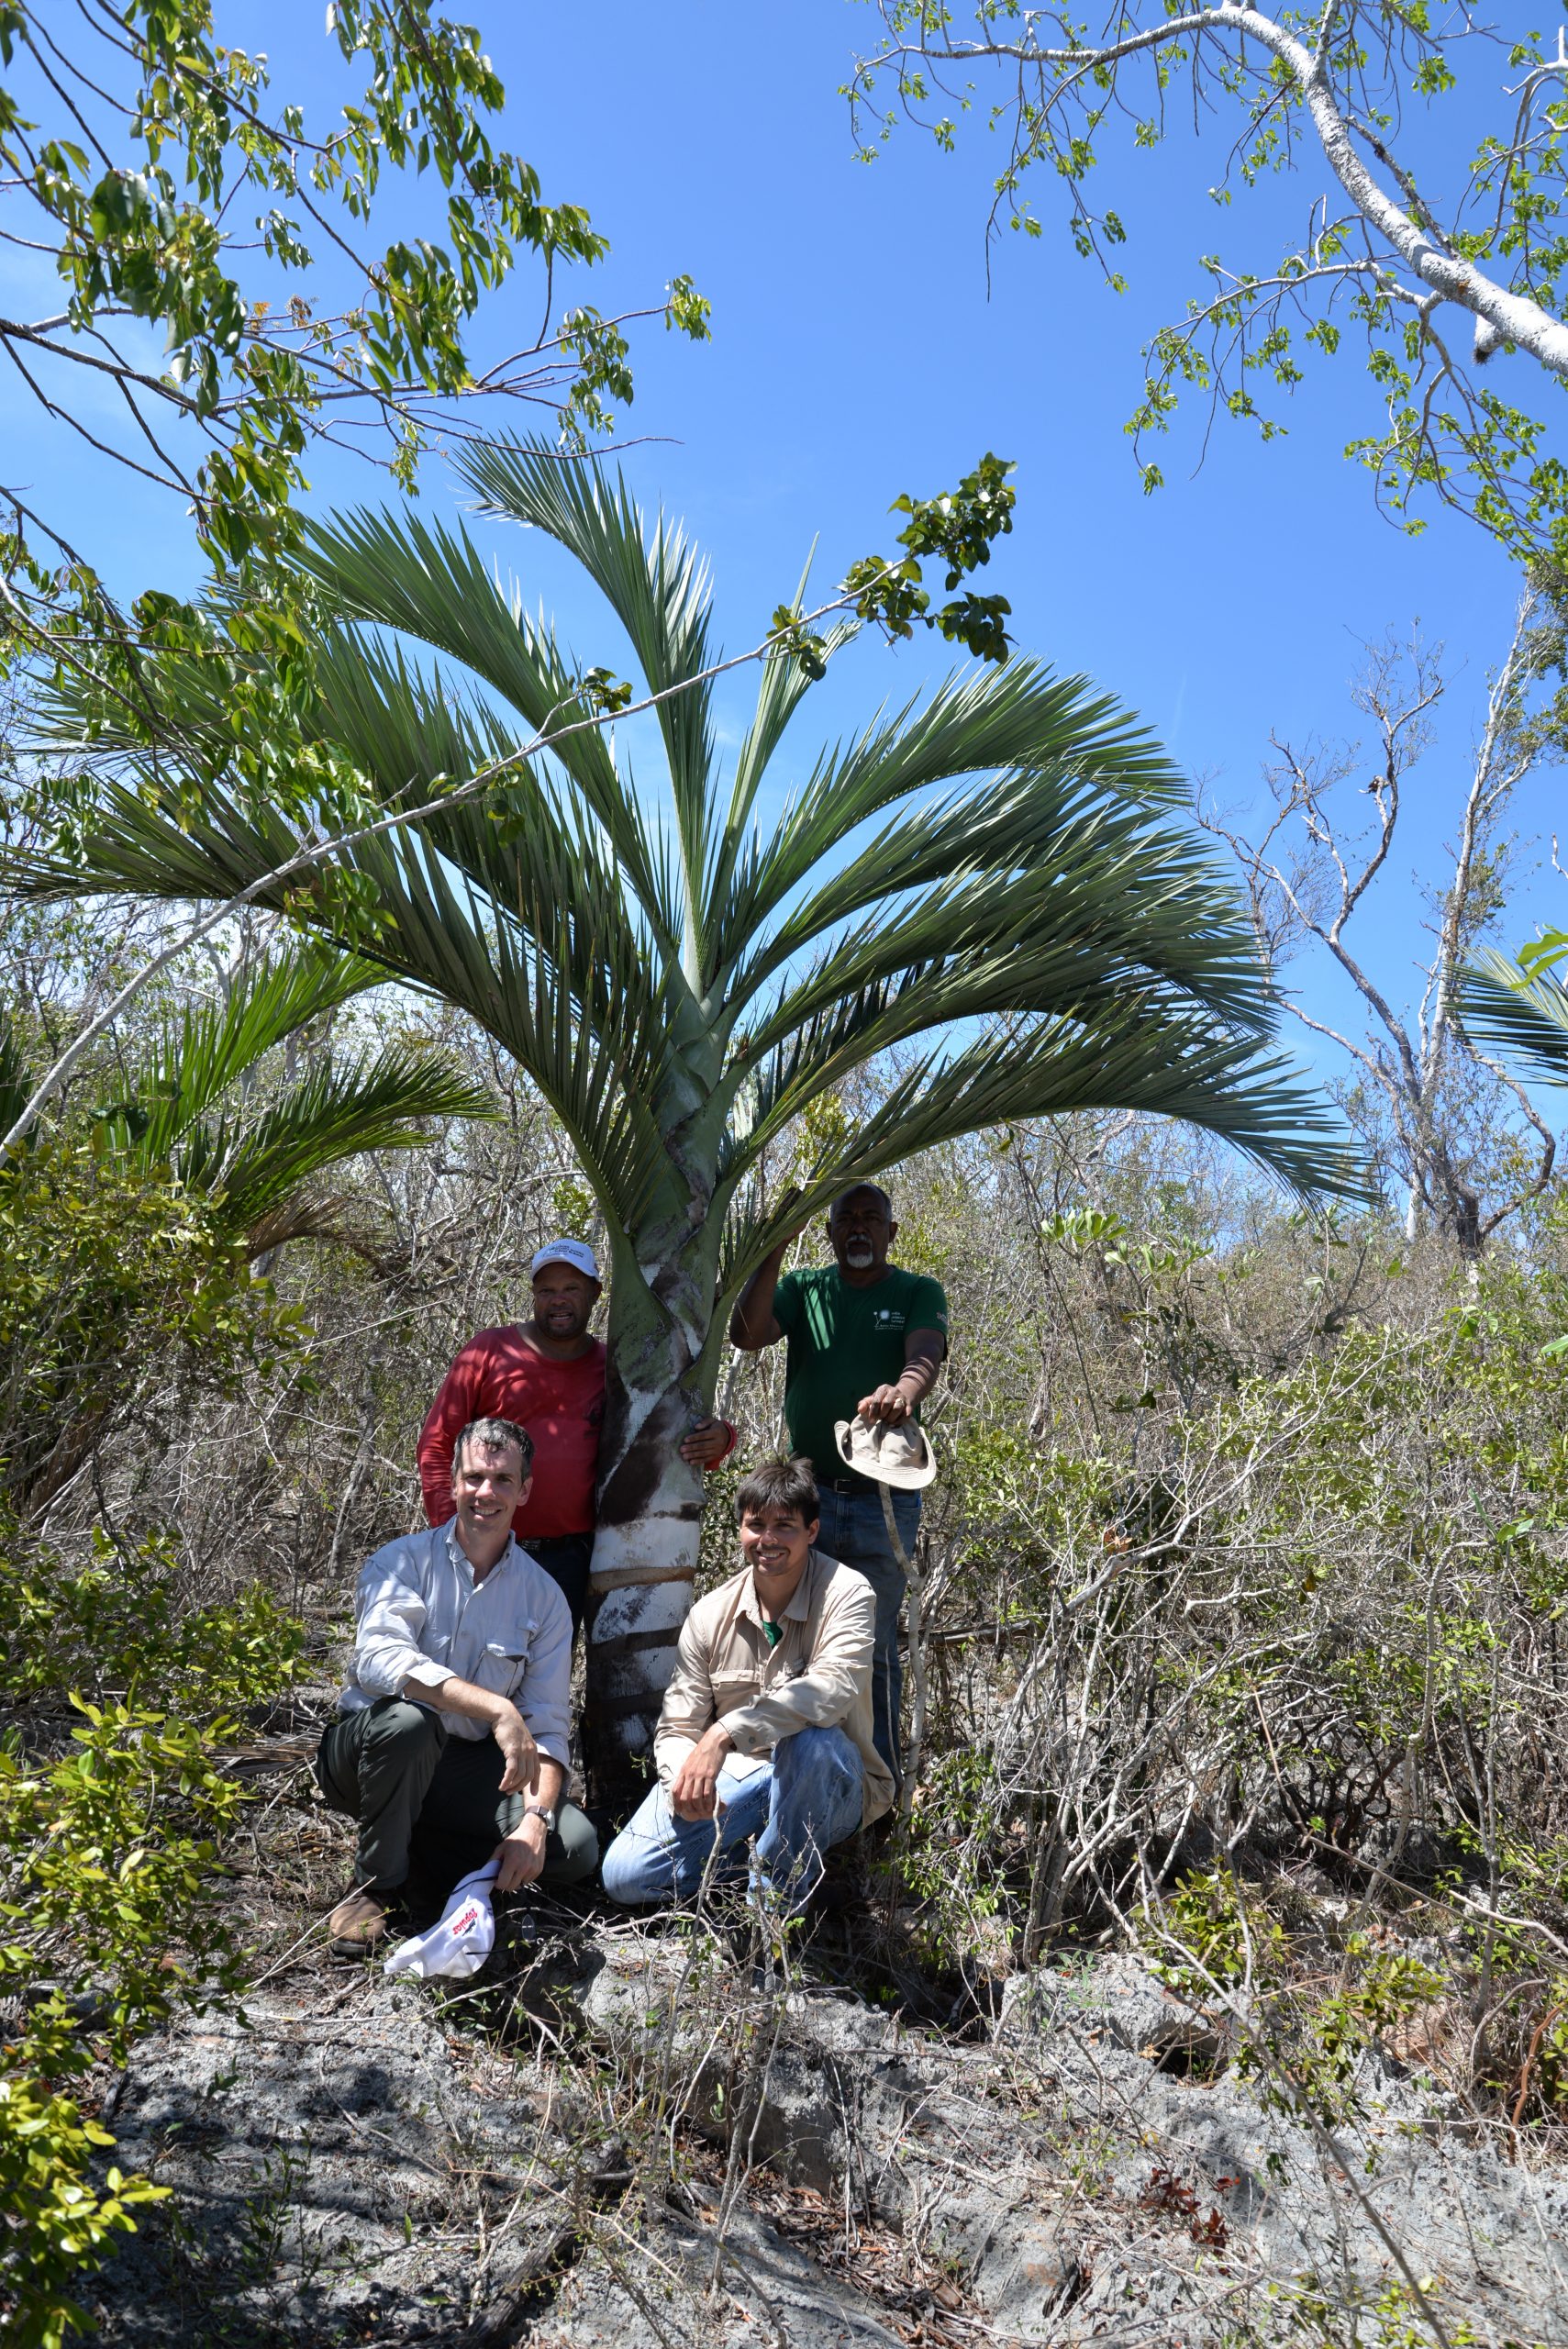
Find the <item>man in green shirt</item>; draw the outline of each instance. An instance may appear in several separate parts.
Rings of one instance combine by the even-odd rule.
[[[898,1231],[886,1192],[870,1183],[856,1186],[834,1202],[825,1229],[835,1264],[779,1276],[789,1240],[773,1251],[743,1291],[731,1319],[730,1341],[748,1353],[787,1339],[784,1410],[792,1449],[811,1461],[821,1496],[820,1551],[865,1575],[877,1594],[876,1641],[873,1684],[874,1744],[897,1777],[902,1675],[896,1635],[906,1581],[890,1543],[878,1485],[850,1470],[838,1450],[834,1423],[857,1417],[895,1426],[918,1419],[920,1404],[934,1384],[947,1351],[948,1307],[940,1283],[891,1265],[887,1256]],[[892,1492],[895,1520],[905,1553],[913,1553],[922,1497],[917,1489]]]

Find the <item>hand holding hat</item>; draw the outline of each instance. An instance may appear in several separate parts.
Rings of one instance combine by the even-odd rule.
[[[881,1420],[869,1422],[858,1415],[854,1419],[835,1422],[837,1452],[848,1468],[874,1481],[902,1489],[919,1489],[931,1483],[937,1472],[931,1445],[917,1424],[912,1421],[897,1426]]]

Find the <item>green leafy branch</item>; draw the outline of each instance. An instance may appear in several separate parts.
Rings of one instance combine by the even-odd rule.
[[[970,573],[989,563],[994,540],[1011,531],[1016,493],[1009,481],[1014,464],[987,452],[952,492],[920,501],[902,494],[889,509],[911,518],[896,542],[909,551],[901,559],[868,555],[850,566],[840,592],[857,618],[878,625],[889,641],[911,639],[917,623],[968,649],[976,657],[999,663],[1006,662],[1011,644],[1006,623],[1012,608],[1006,596],[952,593]],[[795,656],[808,678],[817,680],[826,673],[827,647],[804,624],[796,608],[781,604],[773,613],[774,650]],[[950,600],[935,608],[923,581],[923,561],[945,564],[944,589]]]
[[[584,206],[546,197],[536,167],[492,137],[506,95],[475,28],[436,15],[428,0],[332,0],[327,27],[345,64],[363,66],[363,90],[315,136],[299,104],[270,101],[268,61],[217,40],[211,0],[129,0],[122,12],[84,10],[67,23],[32,0],[0,1],[0,210],[14,235],[53,259],[64,307],[48,318],[0,317],[0,344],[46,414],[87,449],[189,500],[203,548],[219,573],[270,561],[295,544],[306,449],[317,440],[374,451],[410,492],[432,435],[465,438],[474,404],[518,398],[556,406],[569,441],[607,428],[632,393],[626,325],[649,315],[697,341],[708,336],[709,305],[684,274],[671,281],[662,304],[613,319],[584,305],[544,324],[534,342],[494,366],[476,362],[468,337],[482,306],[531,257],[552,288],[557,269],[593,267],[609,250]],[[91,567],[14,494],[12,545],[0,551],[0,652],[53,640],[50,542],[65,557],[67,599],[98,590]],[[441,185],[437,233],[399,234],[379,248],[369,235],[390,175],[434,175]],[[149,365],[130,328],[137,322],[164,330],[166,357]],[[124,404],[121,431],[102,422],[104,384]],[[239,257],[258,250],[271,270],[259,283]]]
[[[963,9],[919,0],[872,0],[881,28],[845,87],[859,153],[869,162],[905,121],[952,150],[963,115],[981,112],[1006,143],[987,227],[1042,236],[1030,190],[1048,184],[1063,206],[1069,242],[1124,292],[1128,222],[1095,194],[1113,139],[1152,150],[1167,138],[1170,101],[1185,82],[1196,122],[1221,116],[1230,125],[1224,175],[1207,193],[1222,210],[1273,176],[1305,167],[1318,174],[1306,235],[1270,273],[1233,268],[1208,253],[1197,264],[1214,284],[1145,348],[1143,395],[1128,428],[1136,442],[1168,429],[1186,393],[1273,439],[1284,433],[1284,401],[1305,382],[1307,360],[1335,357],[1356,328],[1383,417],[1346,449],[1371,473],[1380,505],[1409,530],[1433,501],[1467,513],[1524,561],[1545,555],[1568,571],[1568,472],[1555,453],[1545,413],[1498,392],[1480,373],[1502,351],[1568,380],[1568,51],[1536,33],[1505,36],[1465,4],[1443,17],[1420,0],[1387,0],[1307,11],[1248,0],[1130,0],[1095,30],[1061,6],[979,0]],[[1459,96],[1493,104],[1461,75],[1502,67],[1507,118],[1475,145],[1456,127],[1444,148],[1441,110]],[[1140,445],[1137,454],[1147,490],[1162,485],[1162,472]],[[1418,139],[1410,128],[1418,111],[1434,128]]]
[[[214,1706],[268,1700],[292,1679],[302,1644],[300,1630],[261,1593],[183,1619],[171,1602],[173,1564],[164,1544],[72,1575],[58,1558],[28,1555],[15,1524],[2,1525],[6,1570],[0,1577],[0,1691],[25,1723],[31,1701],[65,1699],[71,1686],[146,1691],[145,1697],[70,1696],[76,1721],[65,1753],[35,1759],[15,1734],[0,1751],[0,1996],[28,1988],[24,2022],[0,2050],[0,2204],[6,2214],[0,2327],[18,2349],[56,2349],[89,2321],[71,2291],[166,2188],[111,2165],[99,2184],[91,2170],[115,2141],[83,2105],[81,2084],[96,2066],[123,2064],[132,2041],[181,2008],[234,1999],[244,1984],[244,1961],[214,1870],[245,1797],[222,1760],[233,1726]]]

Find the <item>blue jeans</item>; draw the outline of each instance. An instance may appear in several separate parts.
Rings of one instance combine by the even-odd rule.
[[[891,1548],[879,1486],[868,1481],[861,1491],[821,1490],[817,1549],[866,1576],[876,1597],[875,1643],[873,1681],[873,1743],[899,1783],[902,1778],[900,1735],[903,1671],[898,1644],[898,1622],[906,1594],[906,1576]],[[917,1490],[891,1489],[894,1518],[906,1554],[912,1559],[921,1515],[921,1493]]]
[[[858,1750],[839,1727],[807,1727],[778,1742],[770,1766],[737,1779],[720,1772],[718,1819],[690,1821],[675,1818],[665,1786],[654,1788],[605,1854],[601,1880],[609,1898],[631,1908],[698,1890],[717,1838],[720,1853],[714,1877],[722,1882],[740,1874],[748,1842],[756,1838],[756,1887],[793,1910],[802,1907],[822,1876],[824,1852],[857,1830],[863,1799],[863,1768]]]

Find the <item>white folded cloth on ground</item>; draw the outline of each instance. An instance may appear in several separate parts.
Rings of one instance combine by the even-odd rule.
[[[437,1923],[426,1932],[405,1940],[384,1963],[387,1976],[408,1974],[417,1978],[464,1978],[476,1973],[494,1946],[495,1929],[490,1889],[500,1871],[495,1861],[461,1879]]]

